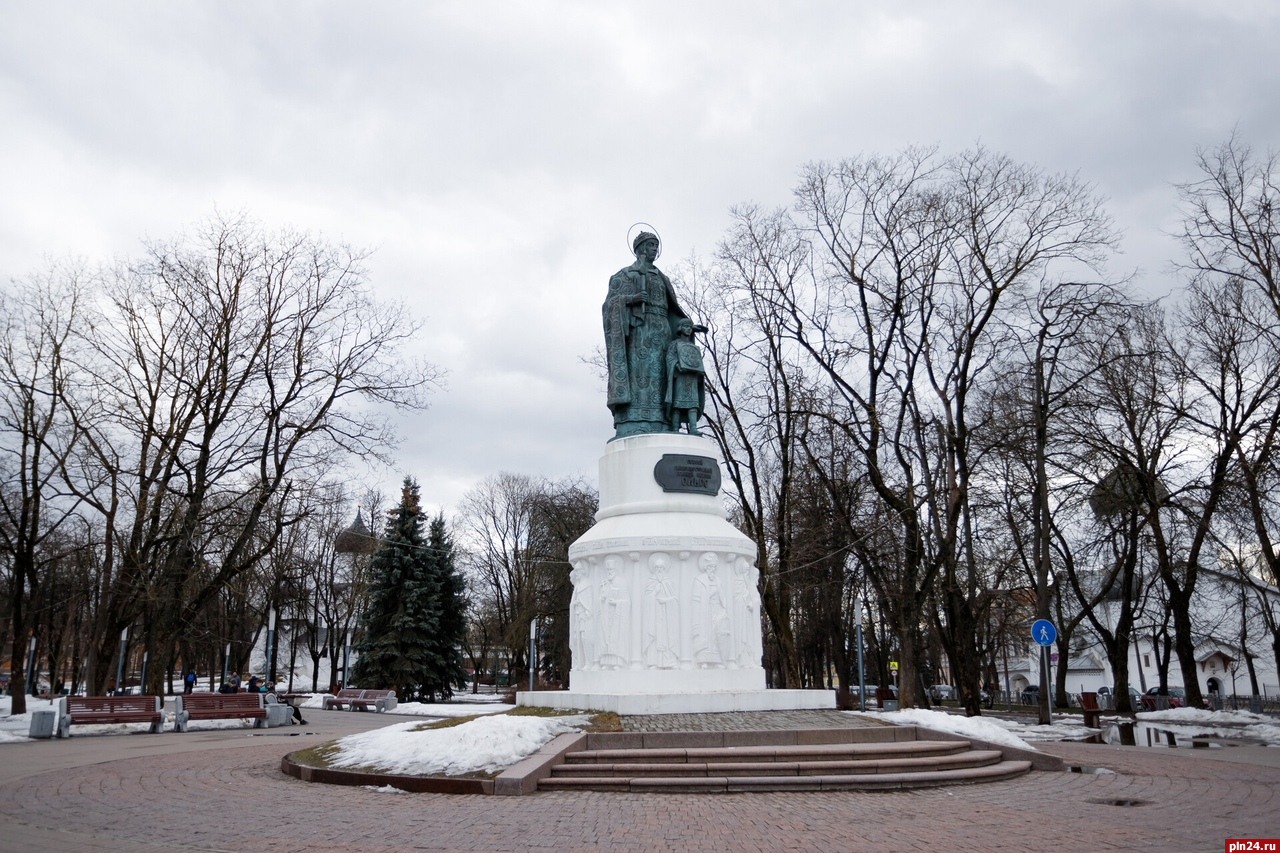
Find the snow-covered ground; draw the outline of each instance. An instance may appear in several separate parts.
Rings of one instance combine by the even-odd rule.
[[[493,714],[511,710],[514,706],[498,701],[491,695],[458,694],[448,703],[399,702],[394,710],[385,712],[398,715],[449,718],[479,714]],[[325,696],[331,694],[317,693],[302,702],[300,707],[304,709],[322,709]]]
[[[1176,708],[1162,711],[1143,712],[1136,715],[1139,722],[1155,725],[1162,730],[1173,732],[1176,738],[1184,739],[1214,737],[1243,738],[1259,741],[1270,746],[1280,746],[1280,721],[1273,717],[1241,711],[1210,711],[1193,708]]]
[[[1051,725],[1032,724],[989,716],[968,718],[961,715],[922,709],[906,709],[892,712],[865,712],[865,716],[874,717],[888,722],[916,725],[1009,746],[1032,748],[1029,742],[1079,740],[1098,734],[1099,730],[1085,727],[1080,716],[1059,714]],[[1272,746],[1280,746],[1280,719],[1246,712],[1215,712],[1184,708],[1137,714],[1137,720],[1170,731],[1180,740],[1208,737],[1245,738]],[[1103,717],[1104,723],[1132,722],[1126,717]]]
[[[1022,736],[1028,734],[1026,727],[993,717],[965,717],[944,712],[921,709],[905,709],[897,711],[875,712],[846,712],[852,715],[870,717],[897,724],[914,725],[1017,748],[1033,749],[1027,741],[1035,738]]]
[[[330,759],[334,767],[366,767],[389,773],[415,775],[459,775],[475,772],[496,772],[511,766],[535,752],[559,734],[573,731],[590,721],[588,715],[559,717],[507,716],[484,717],[454,726],[437,729],[423,729],[420,722],[408,722],[347,736],[336,741],[337,753]]]

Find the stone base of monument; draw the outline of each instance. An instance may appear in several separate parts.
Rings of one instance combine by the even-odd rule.
[[[614,712],[622,716],[703,713],[723,713],[743,711],[777,711],[811,709],[824,710],[835,708],[834,691],[772,689],[744,692],[717,692],[646,694],[642,693],[585,693],[572,690],[562,691],[524,691],[516,693],[517,705],[563,709],[585,709]]]
[[[610,441],[600,462],[600,506],[594,527],[569,548],[573,587],[569,621],[572,662],[569,691],[518,692],[516,704],[562,708],[585,708],[627,714],[697,713],[835,708],[834,693],[821,690],[766,690],[763,668],[756,545],[728,522],[719,494],[721,477],[716,445],[709,438],[660,432]]]

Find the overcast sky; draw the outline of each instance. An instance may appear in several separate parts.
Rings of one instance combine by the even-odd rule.
[[[420,351],[451,374],[429,410],[404,422],[399,470],[374,472],[369,479],[393,495],[403,472],[417,476],[429,506],[455,508],[466,488],[497,470],[595,479],[596,461],[613,430],[601,383],[581,359],[602,343],[600,308],[609,275],[632,261],[625,236],[635,221],[654,223],[664,239],[662,266],[714,249],[735,203],[786,204],[803,163],[931,143],[951,153],[975,144],[1094,182],[1125,237],[1117,274],[1138,270],[1137,286],[1156,294],[1173,286],[1165,265],[1176,249],[1162,233],[1176,222],[1174,183],[1192,177],[1196,147],[1215,147],[1233,131],[1260,150],[1280,143],[1280,4],[1273,0],[1038,2],[602,2],[60,2],[8,0],[0,8],[0,278],[22,277],[57,255],[102,260],[139,253],[141,237],[169,237],[216,209],[249,212],[269,227],[290,226],[373,249],[369,278],[386,298],[403,298],[426,324]]]

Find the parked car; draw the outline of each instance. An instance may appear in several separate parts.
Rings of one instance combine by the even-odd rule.
[[[1131,685],[1128,689],[1130,701],[1130,707],[1134,710],[1138,710],[1142,708],[1142,693]],[[1100,701],[1105,697],[1111,697],[1112,693],[1112,687],[1105,685],[1098,689],[1098,693]],[[1108,698],[1108,703],[1110,708],[1114,709],[1115,703]]]
[[[956,697],[956,689],[951,685],[941,684],[930,687],[930,694],[933,701],[939,702],[949,700],[954,700]]]
[[[1021,691],[1020,698],[1021,703],[1025,705],[1038,705],[1040,700],[1040,690],[1039,685],[1029,685]]]
[[[1179,686],[1171,686],[1167,687],[1168,708],[1180,708],[1186,706],[1186,693],[1184,688]],[[1152,711],[1156,710],[1156,701],[1161,689],[1157,686],[1149,689],[1141,698],[1143,710]]]

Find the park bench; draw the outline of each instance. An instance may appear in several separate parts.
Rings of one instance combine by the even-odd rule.
[[[1100,719],[1102,711],[1099,706],[1098,699],[1098,694],[1095,692],[1082,692],[1080,695],[1080,706],[1083,714],[1085,726],[1092,728],[1100,728]]]
[[[358,707],[363,711],[368,711],[371,705],[377,713],[393,709],[398,705],[394,690],[364,690],[359,698],[351,701],[351,707],[353,711]]]
[[[149,723],[151,734],[163,731],[163,697],[151,695],[135,696],[115,696],[107,697],[65,696],[58,699],[56,731],[59,738],[69,737],[69,727],[73,724],[92,724]]]
[[[334,696],[326,697],[323,703],[323,709],[327,710],[334,709],[358,710],[367,711],[372,705],[376,712],[394,709],[397,705],[395,692],[391,690],[365,690],[353,688],[343,688]]]
[[[255,728],[262,728],[267,726],[268,713],[264,705],[264,694],[259,693],[209,694],[194,694],[175,696],[175,731],[186,732],[190,721],[195,720],[230,719],[253,719]]]

